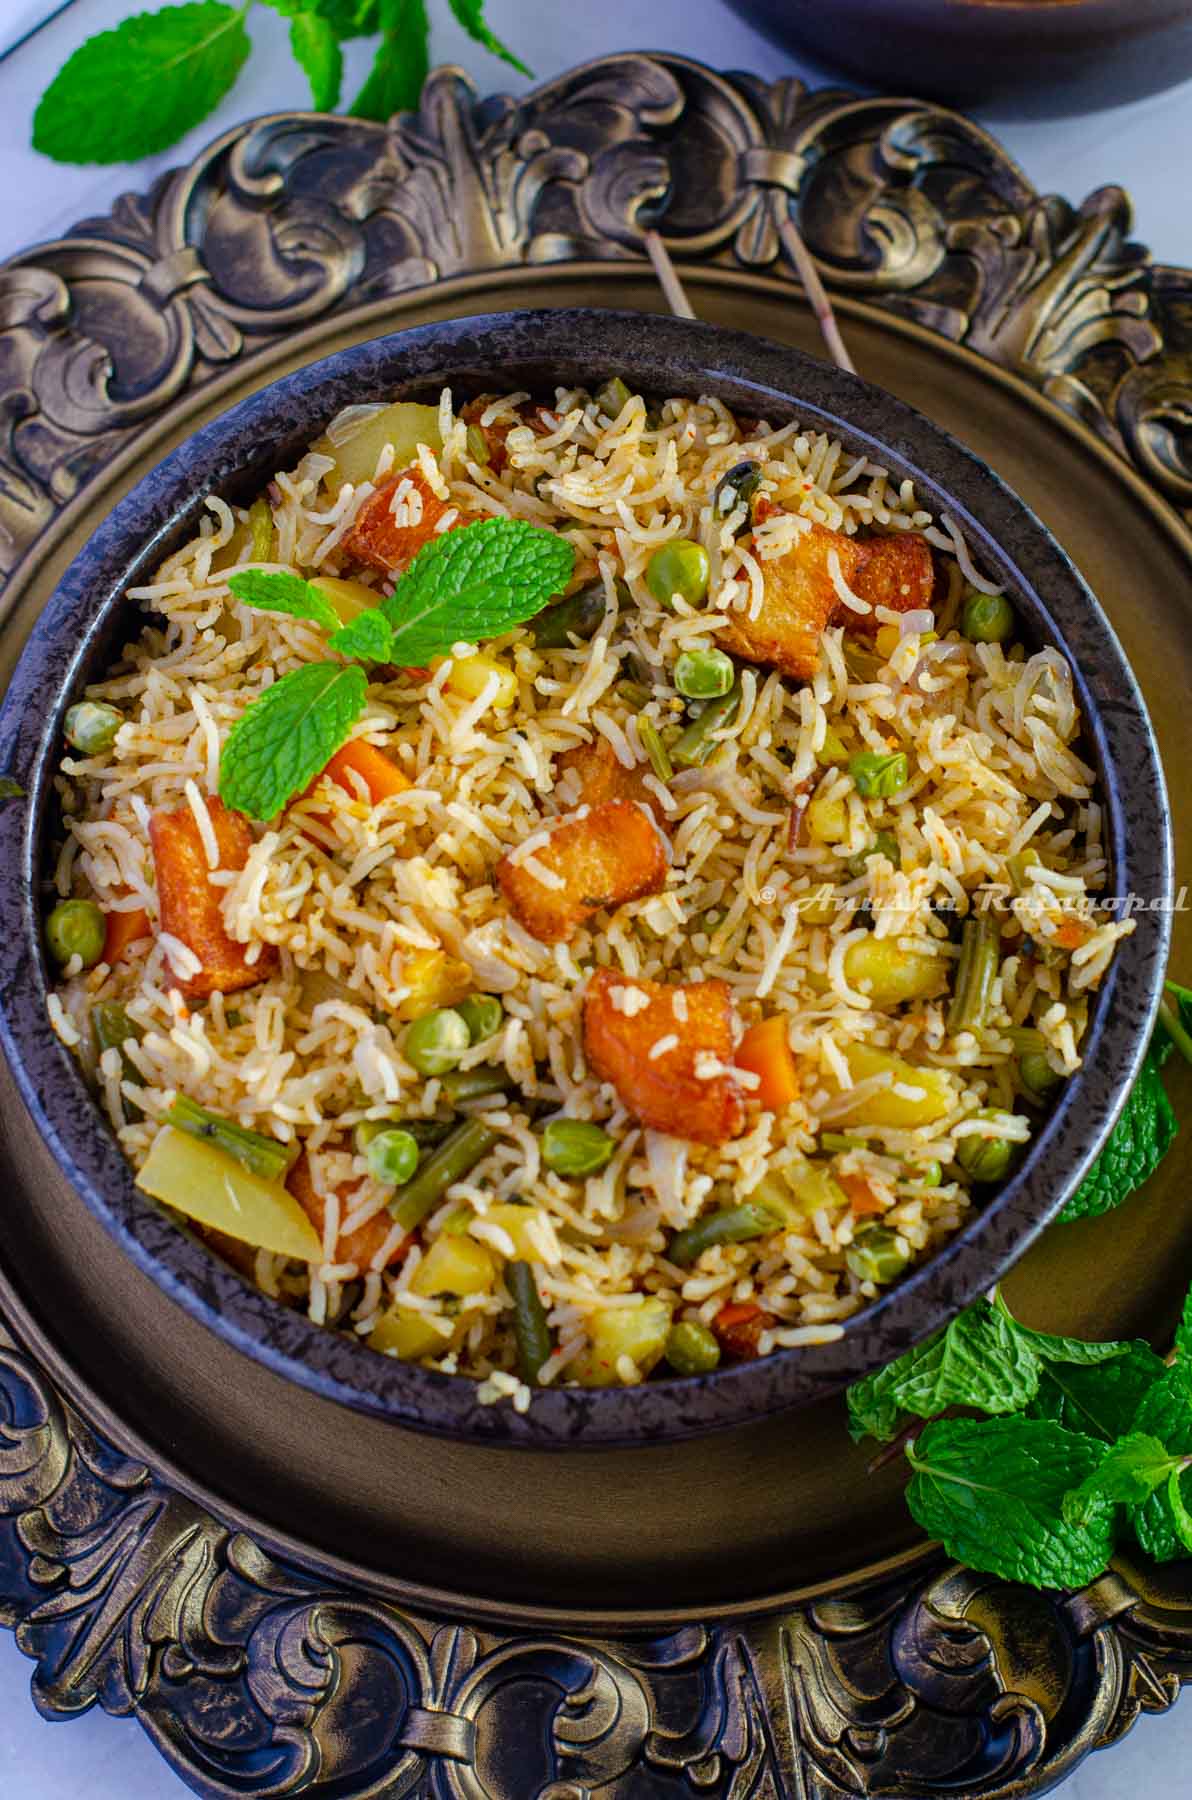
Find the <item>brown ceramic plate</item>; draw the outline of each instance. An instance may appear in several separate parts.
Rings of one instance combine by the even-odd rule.
[[[1164,1705],[1192,1661],[1192,1579],[1186,1566],[1118,1574],[1068,1600],[940,1570],[914,1538],[892,1469],[868,1479],[836,1402],[700,1442],[578,1453],[480,1448],[417,1436],[295,1390],[194,1323],[121,1255],[79,1201],[8,1173],[38,1156],[11,1090],[5,1090],[0,1306],[35,1366],[0,1356],[0,1606],[39,1665],[39,1702],[50,1712],[132,1705],[200,1793],[286,1793],[317,1780],[343,1796],[416,1791],[516,1800],[563,1781],[633,1799],[690,1792],[773,1792],[1024,1793],[1047,1786],[1146,1704]],[[689,292],[701,317],[815,350],[814,324],[784,277],[739,266],[764,239],[765,207],[737,186],[742,153],[771,158],[758,120],[787,117],[794,100],[674,63],[621,59],[571,77],[513,116],[463,106],[449,76],[431,93],[418,142],[351,121],[281,120],[240,134],[158,199],[153,232],[135,207],[122,212],[91,290],[82,251],[43,253],[9,282],[8,381],[40,408],[26,451],[24,512],[0,512],[14,529],[39,505],[46,528],[11,588],[6,656],[112,500],[199,422],[280,371],[383,329],[507,305],[661,305],[643,265],[618,258],[614,225],[645,184],[606,149],[656,134],[646,172],[661,187],[664,152],[703,172],[684,200]],[[898,315],[915,309],[989,343],[1028,315],[945,269],[902,238],[899,270],[869,283],[899,310],[848,303],[841,316],[858,366],[976,449],[1035,508],[1101,595],[1145,689],[1170,769],[1187,757],[1192,541],[1171,506],[1092,430],[987,360]],[[1168,1335],[1186,1278],[1192,1211],[1182,1140],[1147,1190],[1110,1220],[1052,1230],[1009,1277],[1010,1302],[1028,1322],[1089,1335]],[[1138,261],[1102,221],[1097,264],[1055,266],[1050,305],[1082,298],[1107,327],[1089,356],[1058,334],[1057,363],[1036,372],[1108,434],[1152,420],[1136,440],[1175,492],[1183,477],[1164,423],[1188,388],[1164,309],[1192,277],[1136,282],[1137,302],[1114,313]],[[82,325],[108,330],[118,302],[131,335],[148,266],[166,286],[171,231],[198,237],[213,275],[186,319],[204,361],[171,374],[180,301],[156,302],[163,329],[122,369],[123,388],[88,386],[79,347],[56,327],[68,276]],[[931,205],[987,220],[1007,211],[1011,176],[977,132],[963,180],[938,173]],[[492,192],[550,156],[557,175],[541,231],[493,225]],[[891,105],[812,101],[855,168],[867,167]],[[449,246],[415,203],[432,151],[460,182]],[[227,352],[253,290],[277,337],[251,365]],[[394,296],[395,269],[421,281],[429,255],[489,266]],[[1192,862],[1192,784],[1172,781],[1178,858]],[[523,266],[521,258],[573,255],[586,236],[609,260]],[[72,360],[80,372],[70,416],[49,376]],[[1168,1078],[1177,1108],[1192,1117],[1192,1079],[1179,1067]],[[1175,968],[1192,966],[1192,932],[1177,916]],[[1151,323],[1150,364],[1135,365],[1140,319]],[[464,141],[490,187],[451,159]],[[606,157],[583,188],[582,145]],[[71,465],[93,476],[67,504]],[[1032,374],[1029,331],[1011,352]],[[99,1445],[58,1395],[104,1435]],[[346,222],[368,212],[372,239]],[[904,202],[892,178],[886,216]]]

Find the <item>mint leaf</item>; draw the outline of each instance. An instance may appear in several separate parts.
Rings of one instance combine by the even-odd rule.
[[[344,656],[362,661],[385,662],[390,661],[391,631],[383,614],[377,607],[365,610],[332,634],[328,640],[329,646]]]
[[[1029,1346],[1043,1362],[1095,1366],[1123,1356],[1131,1347],[1127,1341],[1088,1341],[1045,1333],[1025,1325],[1013,1316],[999,1288],[993,1298],[993,1305],[1007,1320],[1021,1342]]]
[[[1161,1078],[1162,1050],[1155,1037],[1147,1051],[1140,1073],[1107,1142],[1092,1167],[1058,1217],[1062,1223],[1100,1215],[1121,1205],[1155,1170],[1176,1136],[1177,1122]]]
[[[1027,1416],[1050,1419],[1069,1429],[1112,1442],[1130,1431],[1145,1395],[1165,1373],[1165,1364],[1145,1341],[1139,1340],[1122,1347],[1122,1355],[1100,1366],[1049,1363],[1041,1370],[1038,1392],[1027,1408]]]
[[[290,45],[294,56],[310,81],[313,109],[320,111],[333,111],[339,100],[343,75],[343,55],[336,32],[328,21],[314,13],[305,11],[296,14],[290,26]]]
[[[273,818],[293,795],[307,787],[346,738],[366,701],[367,681],[364,671],[357,666],[316,662],[283,676],[248,707],[225,741],[220,764],[220,796],[228,807],[261,821]]]
[[[1159,1018],[1170,1042],[1188,1062],[1192,1064],[1192,991],[1169,979],[1165,983],[1165,989],[1171,999],[1164,998],[1160,1003]]]
[[[1192,1552],[1192,1515],[1184,1496],[1182,1479],[1187,1467],[1187,1461],[1182,1461],[1170,1471],[1165,1495],[1174,1530],[1185,1551]]]
[[[135,16],[81,44],[43,94],[34,116],[32,141],[36,150],[61,162],[87,164],[138,160],[173,145],[211,112],[230,90],[251,49],[242,11],[215,0],[204,0]]]
[[[384,122],[397,112],[416,109],[429,71],[429,22],[424,0],[382,0],[379,10],[383,31],[382,41],[369,74],[350,110],[356,116]]]
[[[1107,1567],[1114,1545],[1114,1507],[1103,1498],[1090,1501],[1088,1525],[1073,1527],[1062,1516],[1063,1497],[1095,1472],[1106,1453],[1103,1445],[1044,1421],[1005,1418],[1001,1419],[940,1421],[927,1427],[906,1453],[914,1474],[906,1495],[911,1513],[925,1533],[942,1541],[949,1555],[973,1569],[1039,1587],[1080,1587],[1097,1578]]]
[[[1192,1287],[1185,1299],[1180,1325],[1177,1328],[1175,1342],[1176,1358],[1183,1363],[1192,1363]]]
[[[1144,1396],[1137,1413],[1133,1428],[1159,1438],[1171,1453],[1182,1458],[1192,1456],[1192,1368],[1181,1360],[1176,1362]],[[1182,1557],[1186,1552],[1168,1489],[1164,1489],[1131,1510],[1130,1520],[1141,1547],[1155,1560],[1163,1562]],[[1185,1479],[1182,1491],[1189,1491]]]
[[[1182,1467],[1182,1459],[1172,1456],[1158,1439],[1146,1433],[1134,1433],[1120,1439],[1111,1447],[1098,1467],[1064,1497],[1062,1510],[1065,1521],[1085,1528],[1095,1520],[1101,1500],[1116,1504],[1140,1504]]]
[[[272,611],[310,620],[330,632],[338,631],[340,618],[323,593],[310,582],[284,571],[243,570],[230,576],[227,585],[236,599],[259,610]]]
[[[532,72],[516,55],[495,36],[485,21],[483,15],[484,0],[448,0],[451,10],[457,20],[473,40],[526,76],[531,76]]]
[[[393,628],[392,659],[405,666],[425,666],[434,656],[447,653],[457,641],[472,643],[500,634],[534,616],[567,585],[574,563],[574,547],[557,533],[514,519],[495,518],[475,522],[433,539],[416,554],[392,595],[382,602],[382,611]]]
[[[1022,1341],[1012,1320],[983,1300],[958,1315],[945,1329],[849,1389],[846,1395],[853,1438],[871,1435],[887,1442],[896,1435],[902,1414],[910,1413],[929,1418],[952,1406],[970,1406],[991,1414],[1014,1413],[1032,1399],[1038,1387],[1040,1362],[1032,1349]]]

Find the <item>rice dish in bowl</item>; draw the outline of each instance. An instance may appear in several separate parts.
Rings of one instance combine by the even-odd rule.
[[[64,757],[57,892],[105,915],[100,954],[65,958],[50,1012],[59,1035],[85,1058],[125,1153],[144,1181],[263,1289],[385,1352],[480,1380],[482,1396],[532,1404],[530,1384],[622,1385],[839,1338],[845,1321],[958,1230],[1031,1136],[1061,1081],[1078,1068],[1089,1002],[1128,926],[1094,910],[1108,875],[1101,808],[1066,662],[1056,649],[1030,651],[949,517],[922,510],[911,487],[822,433],[731,414],[720,401],[643,397],[606,382],[591,390],[486,395],[403,412],[353,407],[248,509],[213,500],[202,533],[129,596],[149,617],[74,726],[111,742]],[[563,592],[522,624],[418,668],[377,662],[332,771],[256,822],[219,800],[226,741],[251,704],[282,679],[328,658],[325,627],[235,598],[228,583],[248,569],[316,579],[342,625],[401,588],[413,555],[487,518],[513,518],[562,536],[574,554]],[[273,1194],[268,1229],[231,1235],[227,1194],[252,1207],[255,1181]],[[422,1211],[434,1167],[453,1176]],[[411,1171],[391,1134],[414,1140]]]

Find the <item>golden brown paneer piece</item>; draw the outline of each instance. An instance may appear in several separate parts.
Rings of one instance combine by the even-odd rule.
[[[419,551],[437,535],[436,527],[452,507],[435,494],[418,468],[406,468],[396,473],[363,502],[351,529],[344,538],[344,548],[348,555],[385,573],[401,572]],[[393,513],[394,497],[401,483],[408,483],[421,501],[421,515],[417,523],[400,524]],[[468,516],[461,514],[451,529],[469,522]]]
[[[649,808],[660,825],[666,828],[666,817],[657,795],[646,785],[644,768],[627,768],[621,763],[607,738],[599,734],[593,742],[579,745],[556,758],[555,771],[557,777],[571,771],[578,777],[579,787],[578,797],[572,804],[595,807],[614,799],[634,801]]]
[[[544,943],[567,942],[595,912],[661,891],[665,884],[669,863],[666,843],[648,811],[631,800],[613,799],[594,807],[581,818],[559,823],[526,863],[517,861],[511,852],[496,866],[496,881],[515,916],[524,929]],[[534,870],[535,862],[548,872],[551,879],[545,883]]]
[[[352,1209],[357,1190],[354,1186],[346,1185],[336,1190],[340,1206],[340,1229],[333,1257],[335,1263],[355,1263],[362,1272],[368,1270],[388,1239],[394,1222],[388,1210],[384,1209],[348,1234],[343,1233],[341,1225]],[[286,1185],[302,1207],[322,1240],[326,1218],[326,1200],[314,1187],[308,1158],[304,1150],[286,1177]],[[414,1241],[415,1234],[408,1234],[396,1242],[386,1259],[386,1267],[402,1261]]]
[[[626,1107],[643,1125],[673,1136],[714,1146],[739,1135],[746,1119],[743,1093],[732,1066],[734,1047],[734,1015],[730,989],[720,980],[669,984],[601,968],[590,980],[583,1003],[583,1042],[590,1070],[612,1084]]]
[[[934,588],[934,569],[930,548],[924,538],[915,533],[866,540],[860,547],[864,558],[850,585],[858,597],[868,602],[875,611],[861,615],[841,606],[835,620],[855,633],[871,634],[876,632],[881,622],[875,614],[878,607],[899,613],[931,608]]]
[[[202,963],[201,971],[186,979],[173,978],[173,982],[188,999],[206,998],[216,991],[226,994],[256,985],[267,979],[277,967],[278,953],[274,946],[262,945],[255,961],[248,961],[247,947],[233,939],[225,929],[221,908],[225,890],[211,883],[208,861],[199,829],[189,803],[169,812],[156,811],[149,819],[149,833],[155,864],[160,929],[186,945]],[[238,871],[244,867],[254,840],[247,818],[226,808],[217,796],[209,796],[206,804],[219,851],[219,868]]]
[[[729,629],[717,633],[717,647],[753,662],[775,667],[796,681],[810,681],[818,670],[820,638],[840,603],[829,565],[830,554],[836,553],[840,574],[850,587],[864,560],[864,548],[855,539],[813,523],[792,548],[779,557],[761,563],[765,599],[756,620],[743,611],[731,612]]]

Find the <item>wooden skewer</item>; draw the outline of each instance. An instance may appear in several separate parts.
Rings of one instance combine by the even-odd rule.
[[[833,361],[848,372],[856,373],[855,366],[844,343],[834,312],[818,271],[794,222],[787,216],[779,224],[781,242],[794,265],[820,327],[826,347]],[[697,317],[686,295],[674,264],[657,231],[649,230],[644,233],[644,245],[672,313],[679,317],[693,319]]]

